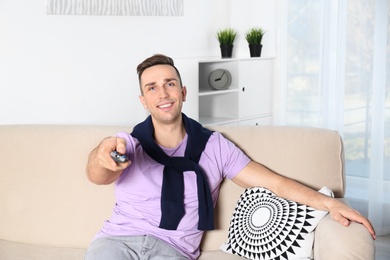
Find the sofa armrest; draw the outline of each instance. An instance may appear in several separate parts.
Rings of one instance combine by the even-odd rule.
[[[315,231],[314,248],[314,259],[319,260],[338,259],[371,260],[375,259],[375,250],[374,241],[366,228],[362,225],[355,222],[352,222],[349,227],[343,227],[340,223],[333,220],[328,213],[321,221],[320,221]]]

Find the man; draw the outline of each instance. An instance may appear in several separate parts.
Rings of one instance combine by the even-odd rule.
[[[322,210],[328,210],[333,219],[347,227],[352,220],[364,225],[375,240],[375,232],[370,222],[356,211],[339,201],[321,194],[294,181],[278,175],[260,164],[251,160],[231,142],[218,133],[207,130],[198,123],[182,114],[182,105],[186,98],[187,91],[175,66],[172,59],[163,55],[154,55],[141,63],[137,68],[141,93],[139,99],[150,115],[145,121],[136,126],[131,134],[121,132],[115,137],[107,137],[90,154],[87,167],[87,176],[95,184],[107,184],[116,183],[116,203],[113,214],[91,244],[86,255],[86,259],[150,259],[196,259],[199,255],[199,246],[204,230],[213,229],[213,209],[218,195],[220,182],[226,177],[242,187],[265,187],[281,197]],[[117,163],[109,156],[113,150],[128,156],[130,160],[124,163]]]

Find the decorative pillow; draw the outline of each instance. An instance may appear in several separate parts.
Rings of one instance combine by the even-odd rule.
[[[308,206],[278,197],[270,191],[264,188],[249,188],[241,195],[239,200],[233,213],[228,233],[228,241],[221,246],[222,251],[255,260],[280,259],[309,259],[313,257],[312,249],[314,238],[314,230],[319,222],[328,212],[316,210]],[[333,192],[324,186],[319,192],[329,196],[333,196]]]

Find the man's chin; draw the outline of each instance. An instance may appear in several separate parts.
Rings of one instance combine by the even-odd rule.
[[[181,121],[181,113],[177,114],[177,113],[173,115],[174,114],[166,113],[158,113],[154,114],[151,114],[151,115],[153,119],[161,124],[172,124],[177,122],[178,121],[182,122]]]

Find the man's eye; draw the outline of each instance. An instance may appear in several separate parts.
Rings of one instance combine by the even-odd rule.
[[[167,86],[175,86],[175,83],[173,82],[169,82],[168,81]]]
[[[156,89],[155,87],[150,87],[149,86],[148,91],[152,91]]]

